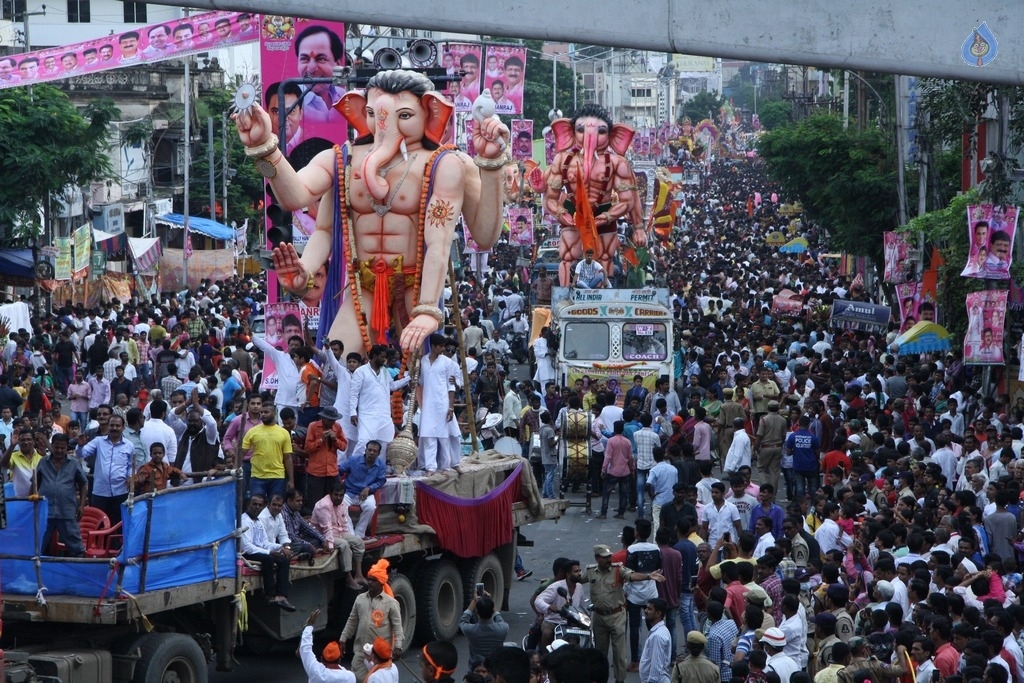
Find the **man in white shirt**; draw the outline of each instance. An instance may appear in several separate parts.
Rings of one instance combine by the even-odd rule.
[[[574,270],[573,285],[580,288],[595,288],[609,285],[603,266],[600,263],[594,260],[594,249],[587,249],[584,255],[584,259],[577,264]]]
[[[852,538],[844,532],[837,522],[840,511],[838,504],[830,501],[824,508],[825,519],[815,532],[814,537],[819,545],[823,555],[831,550],[838,550],[843,551],[852,544]]]
[[[957,412],[958,404],[955,398],[949,398],[947,401],[947,411],[938,417],[939,425],[944,420],[950,420],[951,424],[950,431],[955,435],[962,438],[964,435],[964,417],[962,413]]]
[[[733,538],[738,541],[739,535],[742,531],[740,515],[736,506],[725,500],[726,486],[721,482],[716,482],[711,485],[711,504],[706,506],[701,514],[701,533],[713,548],[724,533],[731,533]]]
[[[291,548],[291,541],[288,534],[282,512],[284,504],[284,500],[282,496],[274,494],[267,505],[260,513],[258,518],[265,530],[270,541],[282,547]]]
[[[780,683],[789,683],[792,675],[802,668],[800,664],[784,652],[787,640],[786,634],[778,627],[766,629],[760,640],[768,657],[764,670],[776,673],[780,679]]]
[[[358,442],[351,455],[355,457],[362,457],[368,442],[374,440],[381,442],[382,452],[386,453],[388,444],[395,438],[395,432],[391,414],[390,393],[409,384],[410,376],[394,381],[385,366],[389,347],[377,343],[369,350],[369,362],[359,367],[352,375],[348,414],[350,423],[358,429]]]
[[[168,404],[162,400],[157,400],[148,405],[150,416],[145,423],[140,432],[140,438],[146,454],[150,452],[150,448],[153,443],[160,443],[164,445],[165,455],[165,462],[174,463],[177,456],[177,437],[172,427],[166,422],[168,411]]]
[[[293,613],[297,609],[287,600],[287,595],[290,590],[289,567],[291,554],[290,547],[271,540],[268,535],[264,526],[259,519],[265,505],[264,497],[254,494],[248,501],[246,511],[240,519],[242,555],[246,559],[260,564],[262,568],[263,588],[268,604]]]

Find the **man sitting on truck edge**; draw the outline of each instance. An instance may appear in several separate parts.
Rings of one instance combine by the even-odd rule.
[[[290,588],[289,571],[291,552],[289,546],[276,544],[270,540],[264,526],[258,519],[265,505],[264,496],[256,494],[250,497],[245,512],[240,521],[242,528],[241,541],[243,557],[248,560],[260,563],[262,568],[263,588],[268,604],[275,605],[289,612],[293,612],[297,609],[288,601],[287,596]]]
[[[366,581],[362,574],[362,563],[365,550],[363,539],[353,533],[353,526],[345,500],[345,483],[337,482],[330,494],[315,503],[310,522],[327,540],[327,550],[333,550],[336,546],[339,550],[342,569],[348,574],[346,581],[348,587],[358,591]]]

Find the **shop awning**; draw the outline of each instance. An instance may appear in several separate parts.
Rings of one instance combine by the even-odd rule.
[[[124,233],[112,234],[93,228],[94,248],[100,250],[109,257],[123,253],[126,246],[126,236]]]
[[[132,256],[135,261],[137,272],[142,273],[149,272],[158,261],[162,253],[162,246],[158,238],[129,238],[128,241],[130,251]]]
[[[31,286],[35,280],[34,261],[31,249],[2,249],[0,253],[0,284],[19,286]]]
[[[891,313],[890,307],[863,302],[855,301],[837,300],[833,302],[830,326],[837,329],[863,331],[874,333],[885,333],[888,329]]]
[[[907,355],[934,352],[948,351],[951,347],[950,340],[952,336],[943,326],[927,321],[921,321],[895,339],[894,345],[898,347],[898,355]]]
[[[189,229],[196,232],[218,240],[235,240],[235,231],[228,226],[208,218],[189,216]],[[178,228],[184,228],[184,218],[182,214],[169,213],[156,216],[156,221]]]

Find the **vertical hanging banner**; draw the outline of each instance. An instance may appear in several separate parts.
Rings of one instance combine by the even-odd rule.
[[[904,234],[890,231],[884,233],[884,281],[896,284],[906,282],[909,268],[908,258],[909,252],[909,247]]]
[[[88,268],[90,264],[92,241],[91,227],[87,224],[75,230],[72,237],[74,250],[73,267],[73,272],[76,277]]]
[[[555,139],[554,134],[549,128],[543,134],[545,154],[545,165],[552,165],[555,155]]]
[[[529,119],[512,119],[511,124],[512,155],[515,160],[524,161],[532,158],[533,154],[533,120]]]
[[[475,147],[473,139],[473,135],[475,130],[475,120],[469,117],[467,117],[464,122],[466,139],[466,153],[471,157],[475,156]]]
[[[284,87],[284,102],[279,102],[279,85],[287,80],[309,78],[332,78],[334,67],[345,65],[345,25],[340,22],[314,20],[294,17],[264,16],[260,24],[261,84],[261,103],[270,115],[272,131],[285,143],[285,153],[292,167],[298,170],[307,166],[316,155],[347,140],[347,122],[334,107],[345,91],[335,83],[310,84],[286,83]],[[301,211],[287,212],[277,203],[267,183],[265,223],[269,234],[277,239],[268,241],[290,241],[300,250],[314,232],[319,202]],[[318,284],[299,301],[307,327],[315,333],[319,321],[319,310],[325,264],[316,275]],[[268,302],[278,301],[276,278],[272,270],[268,275]],[[280,124],[280,111],[289,109],[282,132]]]
[[[302,329],[301,314],[298,303],[293,302],[279,302],[266,305],[264,310],[265,330],[265,340],[279,350],[284,351],[288,349],[287,340],[294,336],[304,337]],[[278,377],[275,363],[268,353],[264,357],[262,389],[276,389],[278,385]]]
[[[507,210],[507,218],[510,231],[509,234],[509,244],[516,247],[525,246],[531,246],[534,241],[533,210],[528,207],[509,207]]]
[[[918,306],[920,302],[919,291],[920,286],[919,283],[904,283],[896,286],[896,291],[899,304],[898,308],[901,318],[901,324],[900,331],[902,332],[912,327],[918,322]]]
[[[462,71],[464,74],[461,80],[450,82],[445,92],[453,102],[458,113],[467,113],[471,111],[472,103],[481,91],[480,83],[483,48],[481,44],[453,43],[444,43],[442,49],[442,65],[452,74]]]
[[[496,104],[496,113],[520,115],[523,111],[523,104],[526,58],[526,47],[520,46],[487,44],[486,49],[486,56],[484,72],[484,87],[489,89]]]
[[[1012,259],[1012,246],[1016,229],[1019,208],[1011,205],[987,205],[968,205],[967,214],[970,246],[967,263],[961,275],[972,278],[1009,280],[1009,269]]]
[[[71,238],[63,237],[53,239],[58,251],[55,261],[55,269],[54,280],[64,281],[72,279],[72,242]]]
[[[1004,363],[1003,341],[1005,316],[1008,290],[984,290],[970,293],[965,297],[968,314],[968,327],[964,337],[964,360],[967,364],[990,365],[1000,365]]]

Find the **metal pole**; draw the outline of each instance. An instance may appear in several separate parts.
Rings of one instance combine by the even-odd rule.
[[[572,58],[573,93],[573,103],[574,111],[578,108],[577,99],[577,69],[576,60]]]
[[[214,133],[214,121],[212,116],[207,120],[208,146],[209,182],[210,206],[210,217],[213,221],[217,219],[215,208],[216,194],[216,177],[214,172],[215,158]]]
[[[557,56],[552,53],[552,110],[556,111],[557,84]]]
[[[190,152],[190,144],[191,128],[190,124],[191,108],[191,86],[190,57],[186,57],[184,68],[184,135],[185,140],[184,149],[184,205],[183,209],[184,225],[184,234],[182,255],[183,267],[184,288],[188,290],[188,261],[186,254],[190,228],[189,211],[190,194],[189,190],[191,157]],[[188,16],[187,8],[184,15]]]
[[[229,178],[228,169],[228,148],[227,125],[227,117],[226,113],[222,113],[222,162],[223,166],[222,171],[222,214],[226,224],[228,220],[228,182]]]
[[[850,76],[849,71],[844,71],[843,96],[843,126],[844,130],[848,129],[849,123],[849,99],[850,95],[849,88],[849,78]]]

